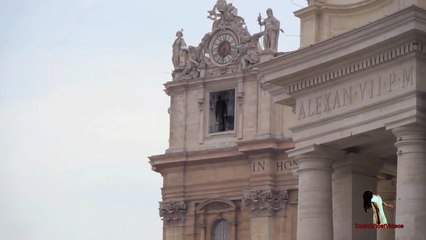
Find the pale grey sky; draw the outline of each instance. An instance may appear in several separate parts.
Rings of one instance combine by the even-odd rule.
[[[171,47],[177,30],[183,28],[185,41],[191,45],[197,45],[206,32],[211,30],[211,21],[207,19],[207,10],[212,10],[215,0],[171,0],[165,1],[125,0],[0,0],[0,240],[66,240],[161,239],[162,227],[158,212],[158,203],[161,199],[160,190],[162,182],[160,174],[151,171],[147,156],[164,153],[168,143],[168,113],[169,99],[163,91],[163,84],[171,79]],[[306,0],[245,0],[234,0],[233,4],[239,9],[240,16],[244,17],[251,33],[259,31],[256,20],[259,11],[264,16],[267,8],[271,7],[287,35],[297,35],[299,31],[299,21],[292,13],[306,4]],[[298,36],[281,36],[280,51],[297,50],[299,40]]]

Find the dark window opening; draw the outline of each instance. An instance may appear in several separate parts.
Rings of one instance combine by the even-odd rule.
[[[234,130],[234,122],[235,116],[234,118],[235,106],[235,90],[225,90],[227,91],[214,92],[210,93],[210,116],[209,133],[214,133],[219,132],[230,131]]]

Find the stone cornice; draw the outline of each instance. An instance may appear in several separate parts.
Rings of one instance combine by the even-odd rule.
[[[426,31],[426,11],[417,7],[413,6],[360,28],[314,45],[279,57],[264,64],[259,64],[258,67],[264,76],[262,82],[268,90],[273,91],[274,85],[286,86],[286,90],[298,90],[327,82],[332,79],[353,73],[380,64],[416,50],[420,49],[416,44],[415,39],[421,39]],[[363,51],[366,53],[375,52],[375,54],[364,59],[358,59],[355,63],[350,61],[353,56],[359,55]],[[384,42],[391,42],[394,41],[392,49],[378,50],[383,49]],[[405,43],[401,45],[401,40]],[[347,64],[342,66],[342,62]]]
[[[236,146],[221,148],[207,149],[195,151],[178,152],[152,156],[149,157],[151,166],[154,171],[161,172],[161,169],[168,167],[174,167],[192,164],[201,164],[207,162],[220,162],[232,160],[239,160],[247,158],[247,154],[282,151],[283,153],[287,150],[293,148],[294,144],[288,140],[285,141],[271,138],[263,139],[244,141],[238,142]]]
[[[297,81],[286,85],[286,93],[293,94],[321,84],[341,78],[355,73],[370,68],[386,63],[395,59],[414,52],[418,52],[425,53],[426,48],[424,43],[420,42],[417,40],[410,40],[405,43],[400,45],[365,58],[356,61],[356,62],[338,67],[331,70],[320,73],[312,77],[302,80]]]
[[[286,140],[288,141],[283,141],[275,139],[267,138],[269,139],[261,139],[246,141],[241,141],[237,143],[238,145],[238,150],[245,153],[250,154],[256,153],[273,152],[286,151],[292,148],[294,148],[294,144],[292,141]]]
[[[319,10],[326,11],[339,11],[339,13],[344,13],[350,11],[352,12],[357,9],[370,9],[382,6],[387,4],[392,1],[390,0],[365,0],[360,2],[349,4],[341,5],[322,3],[322,2],[315,4],[294,12],[295,15],[299,17],[303,17],[313,11]]]
[[[181,91],[187,88],[196,88],[203,85],[215,85],[228,84],[228,86],[231,81],[235,83],[239,80],[243,79],[243,81],[257,80],[257,77],[255,77],[259,72],[255,69],[247,72],[222,75],[201,77],[196,79],[188,79],[176,80],[170,81],[164,84],[166,93],[169,95],[173,95],[172,93]]]
[[[161,155],[149,156],[151,166],[154,171],[161,172],[162,169],[168,167],[176,167],[191,164],[200,163],[204,163],[207,161],[229,161],[230,159],[239,160],[244,157],[244,154],[238,151],[236,147],[230,147],[226,148],[214,149],[209,149],[196,151],[186,152],[172,153],[168,153]]]

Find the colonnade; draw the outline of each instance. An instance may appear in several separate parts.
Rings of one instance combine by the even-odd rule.
[[[379,169],[381,163],[368,159],[361,160],[353,159],[342,159],[348,156],[323,147],[319,146],[313,151],[295,156],[298,162],[299,186],[297,240],[342,240],[359,239],[358,235],[362,234],[364,240],[377,240],[376,230],[354,229],[355,221],[363,221],[367,214],[363,214],[362,203],[358,194],[369,185],[377,185],[377,178],[373,177],[375,171]],[[396,210],[395,224],[404,224],[404,228],[395,229],[395,240],[422,240],[426,238],[426,127],[419,124],[414,124],[391,129],[396,138],[395,144],[397,159]],[[362,161],[373,163],[362,166]],[[339,206],[339,202],[346,203]],[[364,173],[359,170],[365,169]]]

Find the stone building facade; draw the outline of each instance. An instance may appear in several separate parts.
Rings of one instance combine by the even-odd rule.
[[[164,179],[160,215],[164,222],[164,240],[374,240],[426,240],[426,82],[424,78],[426,69],[426,0],[310,0],[308,6],[294,13],[301,19],[301,46],[299,50],[287,53],[277,53],[273,49],[261,48],[259,39],[269,30],[250,35],[235,7],[223,0],[219,0],[208,15],[213,21],[211,32],[207,33],[197,47],[174,43],[174,59],[180,59],[182,64],[176,64],[172,80],[164,85],[170,98],[170,145],[165,154],[150,157],[153,170],[161,173]],[[389,223],[403,224],[403,229],[357,229],[356,224],[371,223],[372,215],[363,211],[362,193],[367,189],[379,194],[385,201],[394,203],[395,208],[385,210]],[[269,13],[265,29],[280,23]]]

